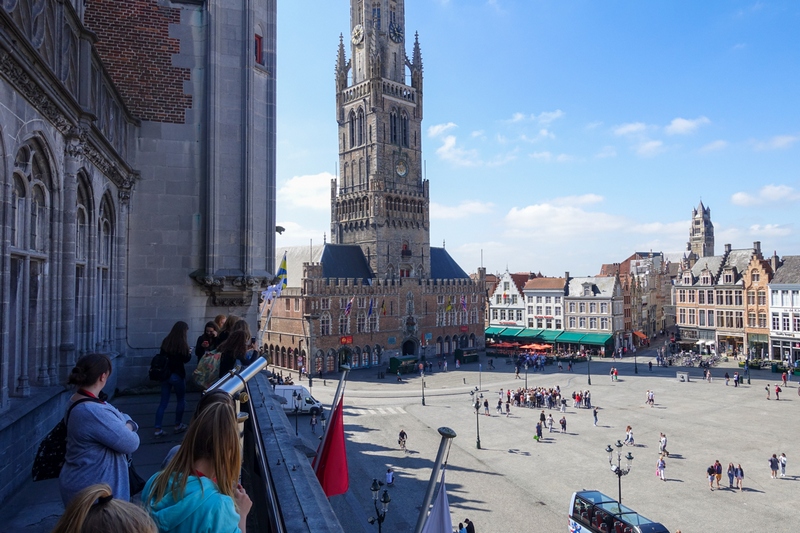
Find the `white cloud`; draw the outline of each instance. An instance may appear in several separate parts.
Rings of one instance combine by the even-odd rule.
[[[800,193],[790,186],[770,184],[762,187],[757,193],[753,194],[742,192],[734,193],[731,198],[731,202],[735,205],[744,206],[752,206],[785,202],[791,202],[800,201]]]
[[[477,166],[481,164],[479,156],[475,150],[466,150],[457,146],[457,140],[455,136],[449,135],[444,137],[442,145],[435,151],[440,158],[459,166],[464,166],[468,167]]]
[[[543,112],[536,118],[540,124],[549,124],[565,115],[565,113],[559,109],[549,112]]]
[[[431,202],[430,207],[430,219],[460,219],[482,214],[486,214],[491,212],[494,206],[492,203],[476,201],[464,201],[456,206],[446,206],[435,202]]]
[[[470,134],[472,138],[480,138],[484,137],[484,130],[478,130],[471,132],[471,134]]]
[[[545,151],[541,152],[535,152],[531,154],[530,154],[532,158],[539,160],[550,161],[552,157],[552,154],[548,151]]]
[[[431,137],[437,137],[450,130],[457,127],[456,123],[450,122],[447,123],[434,125],[433,125],[428,128],[428,135]]]
[[[653,140],[649,141],[645,141],[641,143],[637,146],[636,150],[639,155],[643,157],[651,157],[656,155],[664,151],[663,141]]]
[[[641,133],[645,131],[647,127],[645,123],[639,122],[634,123],[628,123],[615,127],[613,131],[616,136],[622,136]]]
[[[792,231],[789,226],[776,224],[769,224],[761,225],[758,224],[750,226],[749,231],[750,235],[770,237],[781,237],[791,235]]]
[[[781,135],[779,136],[775,136],[766,141],[756,141],[754,145],[755,149],[759,151],[788,148],[800,139],[798,136],[786,135]]]
[[[551,201],[552,204],[558,206],[566,206],[587,205],[600,203],[604,201],[604,197],[593,193],[587,193],[587,194],[575,196],[569,196],[556,198]]]
[[[585,127],[585,129],[590,130],[596,129],[597,128],[603,125],[603,121],[596,121],[594,122],[588,123]]]
[[[680,117],[673,119],[669,125],[665,127],[665,132],[670,135],[683,135],[692,133],[697,130],[700,126],[705,125],[710,123],[710,120],[706,116],[702,116],[695,119],[685,119]]]
[[[535,137],[530,137],[524,134],[520,135],[519,139],[524,142],[535,143],[545,139],[554,139],[555,135],[546,128],[541,128]]]
[[[524,114],[520,112],[517,112],[512,115],[512,118],[508,121],[514,123],[518,122],[522,122],[528,118],[527,115]]]
[[[715,140],[705,145],[698,150],[701,152],[707,153],[709,152],[718,151],[724,149],[728,146],[727,142],[723,140]]]
[[[279,205],[286,205],[305,208],[315,210],[330,210],[331,181],[334,177],[331,173],[324,172],[319,174],[311,175],[295,176],[291,178],[281,187],[277,190],[277,200]]]
[[[594,156],[597,158],[605,158],[614,157],[618,154],[613,146],[605,146]]]

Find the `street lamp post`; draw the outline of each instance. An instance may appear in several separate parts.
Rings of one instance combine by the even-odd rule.
[[[587,379],[588,385],[591,385],[590,363],[591,359],[591,354],[586,353],[587,359]]]
[[[293,399],[294,406],[294,410],[296,425],[296,436],[300,435],[299,434],[299,421],[298,417],[299,413],[299,399],[300,395],[297,391],[293,391],[292,395]]]
[[[621,465],[621,460],[623,457],[621,453],[621,449],[623,446],[622,442],[618,440],[615,445],[617,449],[616,452],[616,464],[614,464],[614,449],[612,449],[611,445],[608,445],[605,451],[608,453],[611,472],[618,477],[618,502],[622,504],[621,489],[621,478],[629,473],[632,468],[632,462],[634,458],[629,451],[625,457],[626,461],[626,465],[623,469]]]
[[[385,488],[379,500],[380,486],[376,478],[374,479],[370,488],[372,495],[376,516],[368,518],[368,522],[371,524],[378,523],[378,533],[382,533],[382,523],[384,522],[388,509],[388,505],[391,500],[387,490]],[[378,505],[379,501],[381,504],[381,509]]]
[[[423,374],[421,383],[422,385],[422,405],[424,406],[426,405],[425,400],[425,385],[424,376]]]
[[[480,400],[476,398],[474,406],[475,406],[476,422],[476,448],[481,449],[480,433],[479,429],[480,411]]]
[[[479,390],[482,389],[482,365],[483,364],[479,363]]]

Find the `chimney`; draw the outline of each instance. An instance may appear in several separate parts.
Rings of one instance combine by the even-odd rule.
[[[566,281],[569,282],[570,276],[570,275],[569,271],[566,271],[564,276]]]
[[[761,245],[760,241],[755,241],[753,244],[754,252],[756,256],[760,258],[761,254]]]
[[[774,274],[781,265],[782,264],[779,259],[775,250],[770,260],[771,266],[773,273]]]
[[[724,246],[725,252],[726,254],[731,252],[731,244],[725,244]]]

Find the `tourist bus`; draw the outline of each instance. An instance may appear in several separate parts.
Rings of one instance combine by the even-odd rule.
[[[644,517],[610,497],[598,491],[580,491],[573,494],[570,505],[569,514],[569,533],[669,533],[668,529],[660,523],[654,522]]]

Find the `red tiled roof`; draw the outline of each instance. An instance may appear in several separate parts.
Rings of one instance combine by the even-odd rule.
[[[519,293],[522,294],[524,286],[530,277],[530,273],[511,273],[510,276],[517,288]]]
[[[528,290],[535,289],[563,289],[565,286],[565,278],[549,277],[540,277],[528,280],[524,286],[524,289]]]

